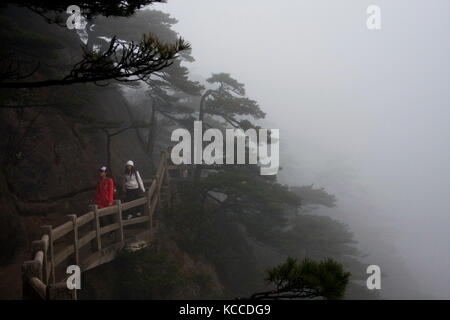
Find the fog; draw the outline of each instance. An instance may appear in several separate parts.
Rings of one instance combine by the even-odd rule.
[[[212,72],[227,72],[246,85],[248,96],[258,100],[267,114],[266,126],[280,129],[282,181],[295,185],[312,184],[325,188],[338,197],[338,207],[321,212],[349,224],[367,263],[379,265],[384,275],[382,279],[382,296],[386,298],[450,298],[450,147],[450,44],[449,2],[445,0],[423,1],[395,0],[350,1],[234,0],[227,1],[197,0],[170,0],[168,4],[154,5],[156,9],[170,13],[180,21],[174,28],[192,44],[196,61],[190,65],[191,72],[205,79]],[[366,9],[371,3],[381,7],[382,29],[377,31],[366,29]]]

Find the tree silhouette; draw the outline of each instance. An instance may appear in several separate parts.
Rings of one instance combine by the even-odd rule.
[[[263,176],[259,175],[257,166],[245,165],[247,166],[223,166],[228,168],[217,172],[208,174],[208,176],[202,179],[198,184],[202,200],[200,208],[204,208],[206,199],[212,199],[218,206],[214,208],[214,211],[233,216],[235,220],[240,222],[246,227],[249,234],[258,239],[262,237],[267,239],[274,230],[283,226],[286,222],[286,218],[283,212],[289,209],[294,210],[300,207],[301,199],[289,190],[289,188],[278,183],[274,177]],[[222,194],[221,199],[217,198],[214,194]]]
[[[158,119],[156,113],[175,122],[184,126],[187,126],[195,120],[191,115],[195,111],[187,107],[186,103],[182,102],[188,97],[199,96],[203,86],[196,82],[189,79],[189,72],[187,68],[181,65],[181,61],[177,60],[169,67],[159,72],[155,72],[147,82],[148,86],[148,95],[151,100],[151,126],[149,127],[146,146],[146,151],[150,156],[153,152],[156,136],[156,132],[158,125]]]
[[[59,79],[51,79],[39,81],[16,81],[29,77],[39,69],[39,64],[30,71],[22,73],[19,62],[12,60],[6,61],[0,64],[0,88],[35,88],[52,86],[57,85],[70,85],[78,83],[85,83],[92,82],[97,84],[108,85],[107,81],[115,80],[123,82],[142,80],[144,81],[148,80],[151,74],[161,70],[171,65],[178,56],[177,52],[188,49],[191,47],[180,37],[175,44],[167,44],[161,43],[154,35],[144,35],[142,39],[139,43],[122,43],[115,37],[112,38],[107,49],[101,52],[90,51],[83,47],[83,52],[82,59],[74,65],[70,72],[65,76]]]
[[[286,262],[267,271],[266,281],[274,285],[276,289],[269,291],[255,293],[249,298],[256,300],[273,300],[298,299],[322,297],[326,299],[342,299],[351,273],[343,271],[343,266],[339,263],[331,259],[326,259],[322,261],[318,262],[312,260],[304,259],[300,264],[295,258],[289,257]]]
[[[219,86],[215,89],[210,89],[204,92],[201,99],[199,117],[199,121],[203,121],[205,113],[216,116],[218,116],[231,126],[236,128],[243,127],[244,129],[250,127],[251,123],[248,121],[241,121],[236,117],[243,116],[250,116],[256,119],[261,119],[265,117],[265,113],[260,108],[257,102],[246,97],[245,96],[245,85],[239,82],[226,73],[221,73],[217,74],[213,74],[210,78],[206,79],[208,83]]]
[[[303,186],[295,186],[291,187],[291,190],[302,198],[304,205],[322,205],[331,208],[336,206],[337,200],[335,196],[327,192],[326,192],[324,188],[314,188],[313,184],[309,185]]]
[[[81,59],[65,74],[58,78],[43,80],[37,80],[32,77],[42,69],[40,61],[29,61],[29,59],[21,59],[20,51],[15,52],[10,50],[6,52],[0,52],[0,88],[38,88],[59,85],[68,85],[80,83],[95,83],[101,85],[107,85],[109,81],[116,81],[125,82],[141,80],[147,81],[151,74],[170,66],[182,51],[190,51],[190,45],[181,38],[176,38],[169,44],[158,39],[152,32],[126,43],[114,35],[108,35],[111,39],[107,47],[100,50],[94,50],[88,46],[82,47]],[[101,1],[84,1],[77,3],[81,10],[81,14],[89,20],[99,15],[103,16],[128,17],[134,14],[138,9],[155,2],[166,2],[158,0]],[[72,3],[68,1],[22,1],[10,1],[9,3],[28,8],[44,17],[48,23],[57,23],[61,19],[60,14],[66,11]],[[49,14],[53,14],[54,18],[48,18]]]
[[[192,115],[196,109],[189,106],[193,97],[199,97],[204,88],[199,82],[189,79],[189,69],[181,63],[194,61],[189,48],[179,52],[179,59],[174,60],[170,66],[152,73],[145,81],[146,92],[149,100],[144,102],[142,107],[150,110],[148,117],[149,124],[146,134],[142,134],[142,130],[136,130],[138,138],[150,157],[153,153],[156,138],[160,127],[159,122],[164,118],[179,125],[186,127],[195,120]],[[94,39],[99,36],[111,37],[117,34],[117,38],[126,41],[136,41],[136,35],[149,29],[161,42],[172,43],[178,40],[178,34],[171,28],[178,21],[168,14],[155,10],[144,10],[135,14],[132,20],[124,18],[112,19],[101,17],[96,20],[97,26],[93,34],[89,39]],[[130,118],[134,118],[133,113],[129,107]],[[137,84],[133,81],[130,86]]]
[[[224,125],[245,130],[258,127],[247,119],[239,119],[239,117],[247,116],[256,119],[261,119],[265,117],[265,113],[260,108],[257,102],[245,96],[245,85],[232,78],[230,74],[226,73],[213,74],[207,81],[209,83],[218,87],[214,89],[209,89],[204,92],[201,98],[200,103],[199,115],[198,120],[203,122],[206,114],[217,117],[223,120]],[[200,178],[203,165],[196,165],[194,173],[194,181],[197,182]]]

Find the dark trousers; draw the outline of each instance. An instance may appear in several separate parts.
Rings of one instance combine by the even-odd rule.
[[[126,202],[132,201],[138,199],[139,194],[139,190],[138,188],[136,189],[126,189]]]
[[[126,189],[126,202],[129,202],[135,200],[139,198],[139,190],[138,188],[136,189]],[[134,208],[133,208],[124,213],[125,217],[126,216],[129,214],[135,216],[138,211],[139,213],[140,208],[138,207]]]

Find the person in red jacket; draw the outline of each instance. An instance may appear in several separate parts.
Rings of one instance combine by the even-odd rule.
[[[107,207],[113,205],[114,187],[114,183],[112,178],[107,177],[107,167],[103,166],[99,169],[99,174],[100,176],[96,184],[95,202],[98,208],[102,208]]]

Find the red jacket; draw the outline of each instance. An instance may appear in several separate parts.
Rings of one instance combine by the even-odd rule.
[[[114,190],[114,184],[113,179],[109,178],[105,178],[103,179],[99,179],[96,184],[96,187],[95,202],[98,207],[99,208],[103,208],[109,206],[113,204]]]

